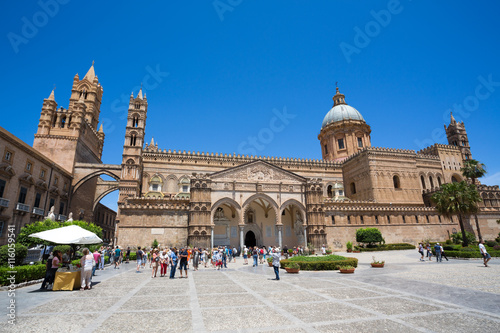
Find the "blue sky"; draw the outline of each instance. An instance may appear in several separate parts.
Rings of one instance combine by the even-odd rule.
[[[449,112],[454,109],[457,120],[464,120],[474,157],[488,166],[488,178],[482,180],[488,184],[500,184],[500,174],[497,133],[500,102],[500,47],[498,41],[500,3],[496,2],[416,1],[267,1],[229,0],[194,2],[180,1],[151,2],[43,0],[7,3],[0,14],[2,66],[0,88],[3,98],[2,126],[26,142],[32,144],[43,100],[56,84],[55,98],[59,106],[68,107],[73,75],[84,75],[94,59],[96,72],[104,89],[101,118],[106,136],[102,162],[120,164],[125,126],[124,111],[131,91],[137,92],[142,81],[147,91],[149,108],[146,131],[146,142],[153,137],[161,149],[253,154],[271,156],[321,158],[320,144],[317,138],[323,118],[331,107],[336,81],[348,104],[359,110],[372,129],[372,146],[418,150],[435,142],[447,143],[442,125],[449,122]],[[289,115],[285,125],[269,132],[272,117],[285,112]],[[103,198],[103,203],[115,209],[117,192]],[[260,140],[251,148],[252,137]]]

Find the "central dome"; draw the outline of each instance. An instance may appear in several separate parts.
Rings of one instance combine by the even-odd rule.
[[[333,97],[334,104],[331,110],[325,115],[322,125],[322,129],[331,123],[347,120],[357,120],[365,122],[364,118],[362,116],[359,111],[352,107],[348,105],[345,101],[345,95],[340,93],[338,87],[336,89],[336,93]]]
[[[340,104],[334,106],[326,115],[322,123],[322,129],[331,123],[344,120],[356,120],[365,121],[359,111],[352,107],[346,104]]]

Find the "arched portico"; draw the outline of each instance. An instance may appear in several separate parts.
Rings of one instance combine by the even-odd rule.
[[[212,246],[227,246],[236,247],[239,245],[238,232],[238,225],[240,220],[241,208],[237,202],[230,198],[222,198],[213,205],[211,209],[211,223],[213,227]]]
[[[294,199],[289,199],[282,204],[280,208],[281,223],[283,231],[282,240],[283,244],[289,246],[307,246],[307,231],[306,210],[303,204]]]

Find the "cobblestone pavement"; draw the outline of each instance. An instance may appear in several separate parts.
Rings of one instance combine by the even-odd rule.
[[[489,332],[500,332],[500,259],[492,259],[489,268],[483,267],[481,260],[453,260],[441,262],[419,262],[416,250],[348,254],[359,259],[359,267],[353,275],[347,275],[336,272],[300,272],[297,276],[281,271],[281,281],[273,281],[273,269],[264,264],[256,267],[243,265],[241,258],[221,272],[208,268],[196,272],[190,271],[188,279],[151,278],[150,269],[135,274],[135,263],[123,264],[120,270],[109,268],[98,273],[94,280],[93,289],[88,291],[56,292],[40,292],[37,285],[21,288],[16,291],[16,325],[7,324],[7,307],[9,300],[6,292],[0,292],[0,303],[2,315],[1,332],[229,332]],[[370,264],[373,255],[387,263],[385,269],[371,268]]]

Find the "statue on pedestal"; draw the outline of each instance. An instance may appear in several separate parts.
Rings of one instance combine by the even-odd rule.
[[[67,222],[73,222],[73,214],[74,213],[70,212],[68,217]]]
[[[50,211],[47,217],[45,218],[53,221],[57,220],[55,218],[54,210],[55,208],[53,205],[50,209]]]

